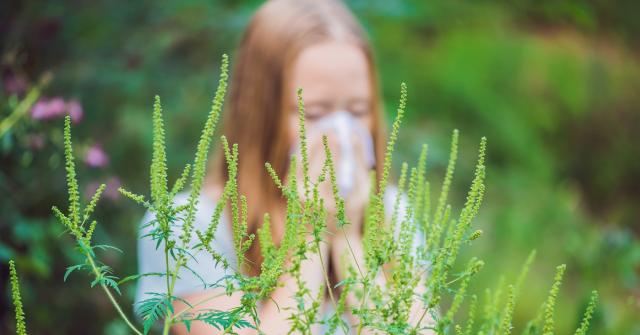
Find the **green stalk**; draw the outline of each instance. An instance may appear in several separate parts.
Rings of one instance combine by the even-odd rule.
[[[167,285],[167,295],[172,298],[173,292],[177,278],[177,274],[183,264],[184,259],[181,257],[176,263],[174,270],[171,272],[169,272],[169,248],[167,247],[165,241],[165,263],[167,271],[167,277],[171,276],[171,280],[167,280],[168,287]],[[163,335],[168,335],[173,320],[173,316],[165,315],[165,321],[163,327]]]
[[[193,310],[197,307],[204,303],[220,297],[223,296],[227,295],[226,291],[218,294],[202,299],[191,306],[186,308],[179,312],[175,314],[171,317],[171,321],[172,323],[179,317],[183,314]]]
[[[362,295],[360,310],[364,310],[364,307],[366,303],[366,298],[368,294],[369,288],[370,290],[371,285],[367,285],[366,283],[369,283],[377,275],[377,271],[372,278],[365,278],[365,281],[363,281],[363,297]],[[357,335],[361,335],[361,333],[363,329],[363,324],[362,319],[359,323],[357,330]]]
[[[17,121],[28,112],[30,107],[33,105],[40,95],[40,87],[44,85],[50,81],[50,76],[46,76],[41,80],[41,84],[34,87],[28,92],[25,98],[21,100],[14,110],[9,116],[5,118],[0,121],[0,137],[2,137],[6,132],[10,130]]]
[[[316,248],[318,249],[318,253],[320,262],[322,269],[323,275],[328,291],[331,300],[335,308],[337,308],[337,304],[334,297],[330,283],[327,273],[327,269],[324,262],[321,250],[320,249],[319,241],[316,241]]]
[[[174,280],[173,273],[169,273],[169,251],[168,253],[169,248],[167,243],[165,240],[165,246],[164,250],[165,256],[166,280],[167,290],[167,294],[169,297],[172,296],[172,288]],[[173,318],[166,316],[164,321],[163,330],[163,334],[166,335],[168,334]],[[171,274],[171,279],[170,277]]]
[[[120,316],[134,333],[138,335],[143,335],[131,322],[127,317],[117,302],[108,288],[101,282],[100,285],[109,299],[116,310]],[[99,271],[93,259],[90,255],[85,253],[85,255],[96,277],[100,277],[102,275]]]

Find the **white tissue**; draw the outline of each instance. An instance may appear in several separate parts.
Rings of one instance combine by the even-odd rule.
[[[373,168],[375,163],[375,155],[373,147],[373,141],[370,130],[348,112],[346,111],[336,111],[324,117],[311,125],[308,126],[308,136],[321,136],[325,134],[331,139],[337,140],[340,152],[340,160],[335,162],[336,166],[336,175],[338,188],[340,195],[344,197],[354,189],[356,178],[356,169],[357,165],[356,160],[357,154],[353,141],[356,136],[362,145],[362,156],[365,160],[365,165],[369,168]]]

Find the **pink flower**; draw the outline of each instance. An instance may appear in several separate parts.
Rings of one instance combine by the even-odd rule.
[[[100,145],[94,145],[88,149],[85,155],[84,160],[87,165],[91,167],[100,168],[104,167],[109,163],[109,158]]]
[[[49,120],[64,115],[66,109],[64,99],[57,97],[52,99],[48,99],[44,98],[35,103],[31,110],[31,118],[38,120]]]
[[[57,97],[50,99],[47,106],[48,110],[48,111],[53,117],[57,117],[62,116],[65,114],[66,108],[65,100],[59,97]]]
[[[35,103],[32,107],[30,113],[31,117],[35,119],[43,119],[47,113],[48,111],[47,107],[47,103],[41,100]]]
[[[83,109],[78,100],[74,99],[71,100],[66,103],[66,107],[67,111],[71,118],[72,122],[77,123],[78,123],[82,120],[83,116]]]
[[[52,107],[49,100],[42,99],[35,103],[30,112],[32,118],[36,120],[49,120],[57,117],[61,114],[56,109]],[[55,107],[57,106],[52,106]]]
[[[43,98],[36,102],[32,108],[30,113],[32,118],[36,120],[48,120],[64,116],[64,115],[69,114],[73,122],[76,123],[80,122],[83,117],[83,109],[79,102],[74,99],[67,102],[63,99],[59,97],[49,99]]]

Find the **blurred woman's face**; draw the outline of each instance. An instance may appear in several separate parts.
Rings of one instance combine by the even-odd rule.
[[[372,129],[373,117],[371,109],[372,103],[371,81],[368,61],[363,51],[355,45],[346,42],[328,41],[312,45],[304,49],[294,61],[290,80],[291,86],[288,104],[289,108],[291,143],[297,143],[298,129],[298,115],[296,90],[302,87],[306,118],[305,122],[308,128],[313,128],[314,123],[329,115],[338,111],[347,112],[361,123],[367,129]]]

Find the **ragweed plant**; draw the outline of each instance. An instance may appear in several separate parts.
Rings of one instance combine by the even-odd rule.
[[[12,300],[15,308],[16,330],[17,335],[25,335],[27,334],[26,330],[25,319],[20,292],[18,277],[14,261],[12,259],[9,263],[10,271],[10,277],[12,293]]]
[[[281,177],[267,161],[266,170],[286,201],[283,237],[279,244],[273,242],[271,216],[264,212],[263,222],[255,235],[248,232],[247,195],[240,194],[238,186],[238,159],[241,149],[222,136],[221,141],[228,177],[206,229],[200,230],[194,224],[213,136],[221,113],[228,79],[228,57],[222,57],[220,80],[192,162],[185,166],[179,178],[169,186],[164,123],[160,98],[155,98],[152,117],[153,137],[149,192],[145,196],[125,189],[119,191],[154,215],[143,227],[147,233],[140,238],[151,239],[164,256],[164,271],[118,277],[110,267],[99,259],[99,250],[118,248],[94,242],[92,237],[98,221],[91,217],[104,189],[102,184],[85,207],[81,204],[71,138],[71,119],[65,118],[64,139],[69,206],[66,212],[54,206],[52,211],[74,240],[84,262],[68,267],[64,279],[76,271],[85,270],[92,276],[91,286],[100,286],[118,314],[134,334],[147,334],[156,330],[166,335],[174,325],[183,324],[188,331],[194,322],[205,322],[224,334],[234,334],[242,328],[263,335],[259,314],[260,302],[269,298],[285,275],[294,279],[297,287],[293,297],[297,303],[281,312],[289,313],[289,324],[282,327],[282,334],[310,334],[316,326],[323,325],[328,333],[363,334],[510,334],[514,332],[512,321],[520,289],[535,255],[534,251],[526,261],[518,278],[504,290],[504,277],[493,291],[488,288],[483,299],[468,293],[470,282],[485,264],[482,260],[471,258],[461,272],[454,271],[461,248],[482,236],[482,231],[473,229],[472,224],[484,199],[485,187],[487,139],[480,140],[474,176],[462,208],[455,211],[448,199],[458,156],[458,130],[452,133],[450,156],[439,194],[433,194],[427,174],[428,147],[424,145],[415,164],[403,163],[397,185],[398,191],[390,209],[384,199],[390,181],[392,161],[407,100],[407,87],[402,83],[399,105],[387,144],[381,176],[371,175],[372,185],[364,216],[363,259],[357,259],[350,240],[341,265],[347,277],[335,285],[330,282],[328,260],[323,259],[320,245],[325,242],[328,220],[336,220],[338,233],[348,238],[344,228],[351,224],[336,182],[336,172],[327,137],[323,137],[325,156],[320,175],[312,179],[309,173],[309,162],[302,91],[298,91],[300,157],[292,155],[288,171],[296,171],[299,163],[302,171],[301,180],[294,172]],[[121,285],[147,276],[162,277],[166,287],[160,292],[150,292],[135,306],[141,325],[127,315],[120,306]],[[538,315],[524,329],[525,334],[553,334],[556,302],[565,268],[562,264],[557,270],[553,285]],[[175,285],[183,268],[194,273],[202,282],[203,288],[220,288],[223,293],[195,302],[189,302],[174,294]],[[229,206],[236,261],[232,262],[216,251],[216,234],[225,206]],[[211,256],[211,266],[223,267],[229,274],[215,282],[208,282],[188,266],[188,260],[197,252],[204,252]],[[303,280],[301,263],[314,253],[319,253],[324,279],[318,293]],[[242,272],[246,253],[254,242],[259,244],[263,260],[258,276],[249,276]],[[16,271],[11,261],[11,276],[18,334],[26,334]],[[228,310],[205,309],[201,306],[213,299],[236,293],[241,295],[240,304]],[[576,334],[586,334],[596,304],[597,295],[595,291]],[[173,199],[189,185],[187,204],[177,205]],[[321,308],[326,293],[334,311],[331,315],[322,315]],[[332,199],[322,198],[319,190],[322,183],[330,183]],[[335,217],[331,218],[327,208],[328,201],[335,202]],[[466,316],[459,314],[465,301],[470,301]],[[173,308],[175,302],[182,302],[186,307],[178,311]],[[357,322],[353,323],[342,317],[351,314]],[[333,290],[340,287],[340,296],[334,296]]]

